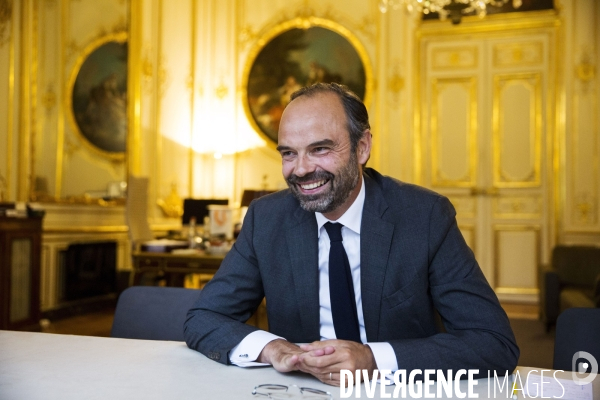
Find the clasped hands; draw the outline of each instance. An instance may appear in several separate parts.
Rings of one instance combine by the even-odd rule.
[[[370,375],[377,366],[372,352],[369,346],[357,342],[342,340],[331,340],[319,341],[299,346],[281,339],[277,339],[268,343],[261,352],[257,361],[271,364],[279,372],[301,371],[312,375],[324,383],[336,386],[340,386],[340,370],[345,369],[352,371],[367,369]]]

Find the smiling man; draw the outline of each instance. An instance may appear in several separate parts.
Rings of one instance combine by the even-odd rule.
[[[240,235],[215,276],[202,290],[199,300],[189,312],[184,328],[187,345],[220,362],[245,366],[271,364],[280,372],[299,370],[313,375],[325,383],[339,385],[340,369],[356,370],[439,369],[445,370],[478,369],[483,377],[492,369],[502,374],[515,368],[520,354],[506,316],[457,227],[454,209],[446,198],[422,188],[397,181],[364,167],[370,157],[371,135],[366,108],[359,98],[345,87],[337,84],[317,84],[295,92],[281,119],[278,148],[282,158],[282,171],[290,189],[261,198],[250,205]],[[244,323],[258,306],[266,298],[269,333]]]

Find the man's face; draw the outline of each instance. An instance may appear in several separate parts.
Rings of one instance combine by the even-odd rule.
[[[345,113],[341,101],[335,93],[320,93],[309,97],[300,97],[288,105],[282,117],[279,129],[279,142],[278,149],[282,157],[282,171],[288,185],[303,209],[313,212],[322,212],[327,217],[333,220],[338,219],[351,205],[360,191],[361,183],[361,164],[366,162],[370,148],[370,134],[364,135],[367,139],[362,139],[357,147],[357,151],[352,152]]]

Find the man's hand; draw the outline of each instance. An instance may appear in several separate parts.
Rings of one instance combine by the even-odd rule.
[[[257,360],[259,362],[271,364],[278,372],[288,372],[298,370],[298,365],[299,357],[304,351],[300,349],[300,347],[295,344],[286,341],[282,339],[278,339],[270,342],[263,348]]]
[[[299,362],[297,366],[301,371],[309,373],[316,377],[324,383],[336,386],[340,386],[340,369],[346,369],[352,371],[367,369],[370,376],[376,367],[376,362],[372,352],[369,346],[351,341],[339,340],[326,340],[300,346],[300,349],[306,352],[299,356]]]

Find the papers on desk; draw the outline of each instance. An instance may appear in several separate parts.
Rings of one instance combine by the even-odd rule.
[[[523,390],[517,390],[518,398],[547,398],[577,400],[593,400],[593,389],[591,384],[583,385],[578,385],[572,380],[553,377],[551,372],[543,376],[531,374],[522,377],[524,385]]]

